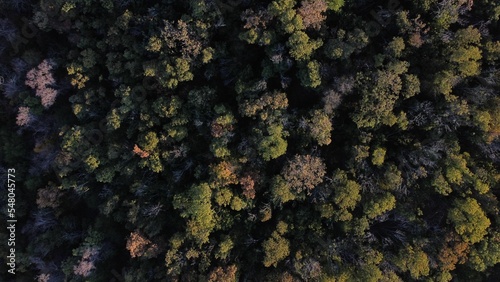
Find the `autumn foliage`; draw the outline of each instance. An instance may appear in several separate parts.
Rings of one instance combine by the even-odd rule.
[[[40,97],[42,105],[46,108],[49,108],[55,101],[58,91],[53,88],[55,83],[55,78],[53,77],[52,70],[54,67],[54,63],[47,59],[41,62],[37,67],[29,71],[26,75],[26,79],[25,84],[31,88],[35,90],[36,96]]]

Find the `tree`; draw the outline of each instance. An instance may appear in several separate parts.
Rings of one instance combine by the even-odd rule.
[[[306,190],[308,194],[319,184],[323,182],[323,178],[326,172],[326,167],[321,158],[309,155],[295,155],[292,159],[287,162],[282,171],[281,174],[286,182],[295,194],[299,194]]]
[[[372,219],[383,214],[388,211],[394,209],[396,205],[396,199],[392,194],[388,192],[384,192],[384,193],[376,195],[369,200],[364,206],[364,213],[368,218]]]
[[[378,70],[376,74],[372,77],[368,77],[361,75],[358,76],[358,83],[363,96],[356,111],[353,115],[353,121],[357,124],[359,128],[374,128],[381,125],[393,126],[398,120],[394,113],[394,108],[399,97],[400,93],[403,88],[403,81],[401,77],[408,69],[410,63],[403,61],[395,61],[387,65],[384,70]]]
[[[294,7],[297,1],[293,0],[275,0],[268,5],[268,10],[271,15],[278,18],[281,24],[281,28],[287,33],[293,33],[294,31],[301,30],[305,27],[303,25],[302,18],[297,13]]]
[[[232,184],[238,184],[238,179],[236,173],[236,169],[237,169],[236,165],[233,164],[228,161],[222,161],[218,163],[218,164],[210,166],[211,170],[212,178],[215,185],[222,186],[226,186]]]
[[[381,166],[384,162],[386,151],[386,149],[384,148],[377,148],[373,151],[372,156],[372,163],[376,166]]]
[[[267,267],[273,266],[276,267],[278,263],[288,256],[290,251],[289,250],[289,244],[288,240],[279,235],[275,235],[263,242],[263,246],[265,255],[263,262],[264,266]]]
[[[157,136],[156,132],[148,132],[148,133],[141,136],[139,143],[140,147],[146,152],[151,153],[155,150],[159,142],[158,136]]]
[[[283,178],[283,177],[278,175],[273,178],[270,185],[271,187],[272,199],[275,204],[282,204],[295,199],[296,197],[294,193],[292,193],[290,185]]]
[[[323,22],[327,18],[324,15],[328,7],[324,0],[303,0],[301,3],[301,7],[297,10],[299,15],[302,17],[303,23],[305,28],[310,28],[314,29],[319,30]]]
[[[325,55],[332,59],[341,59],[346,60],[350,58],[352,54],[356,53],[360,51],[368,45],[369,39],[367,34],[362,30],[357,28],[352,31],[347,32],[346,30],[342,29],[338,29],[337,33],[335,38],[329,40],[325,47]]]
[[[333,202],[341,209],[334,213],[336,217],[339,221],[344,221],[352,219],[352,215],[350,212],[354,209],[361,198],[360,192],[361,190],[361,186],[353,180],[348,179],[346,172],[339,170],[337,170],[332,178],[333,181],[331,186],[334,191]]]
[[[283,130],[283,125],[270,125],[267,130],[269,135],[261,136],[258,148],[259,152],[264,160],[269,161],[269,160],[278,158],[286,153],[288,144],[286,140],[282,137],[286,136],[286,134]]]
[[[290,244],[288,240],[282,236],[286,231],[288,225],[282,222],[279,222],[277,226],[277,230],[273,231],[270,238],[266,240],[262,243],[265,255],[263,262],[264,266],[268,267],[272,266],[277,267],[278,263],[287,257],[290,253]]]
[[[334,11],[338,11],[342,8],[344,4],[344,0],[326,0],[326,2],[328,6],[329,9]]]
[[[254,117],[259,117],[261,121],[268,122],[279,121],[280,116],[282,115],[284,110],[288,107],[288,100],[286,94],[283,92],[265,92],[262,96],[258,97],[254,97],[250,96],[249,98],[245,97],[247,99],[241,99],[239,102],[239,111],[242,116],[256,118]]]
[[[149,157],[149,153],[143,150],[136,144],[135,144],[133,149],[133,153],[137,155],[142,158],[146,158]]]
[[[455,233],[450,232],[445,236],[445,240],[443,246],[440,250],[438,255],[438,259],[441,264],[441,269],[445,271],[451,271],[455,269],[457,263],[462,264],[466,262],[468,254],[470,251],[470,245],[467,243],[461,240],[459,236]]]
[[[492,233],[484,240],[483,240],[478,244],[472,246],[471,251],[469,255],[468,264],[474,269],[481,272],[486,270],[487,268],[492,267],[499,263],[500,263],[500,234],[497,232]]]
[[[234,282],[238,281],[238,277],[237,273],[238,269],[235,265],[229,265],[231,266],[221,267],[217,267],[210,272],[208,277],[208,281],[211,282]]]
[[[30,108],[28,107],[19,107],[18,112],[18,114],[16,118],[16,124],[19,126],[25,126],[29,125],[32,120],[33,120],[33,116],[30,112]]]
[[[320,65],[317,61],[313,60],[314,61],[309,61],[305,67],[301,69],[299,73],[299,77],[301,81],[301,84],[305,87],[316,88],[321,85]]]
[[[131,258],[139,257],[143,257],[150,258],[155,257],[158,253],[158,246],[152,242],[139,232],[135,231],[130,234],[126,244],[126,248],[130,253]]]
[[[472,244],[480,242],[487,233],[487,230],[491,223],[479,204],[474,198],[467,198],[463,199],[459,198],[454,200],[453,204],[453,208],[450,209],[448,213],[448,219],[453,225],[455,230],[461,237],[464,241]]]
[[[55,82],[52,72],[51,72],[55,65],[51,60],[46,59],[41,62],[37,67],[29,71],[26,75],[26,79],[25,84],[36,91],[36,96],[40,97],[42,105],[46,108],[48,108],[53,104],[58,93],[54,88],[52,88]]]
[[[332,90],[328,90],[324,95],[323,99],[322,99],[324,104],[323,109],[324,113],[328,115],[328,116],[332,116],[333,115],[335,110],[338,108],[342,101],[342,95]]]
[[[254,189],[255,182],[251,176],[247,174],[248,175],[245,175],[239,179],[239,182],[242,187],[243,192],[242,192],[244,196],[248,199],[254,199],[256,195],[255,188]]]
[[[415,250],[412,246],[408,246],[400,252],[399,259],[395,264],[404,272],[408,271],[412,279],[418,279],[424,276],[424,277],[428,275],[430,270],[428,257],[426,253],[419,249]]]
[[[88,277],[92,272],[95,268],[95,262],[97,259],[99,252],[98,248],[94,247],[88,247],[90,248],[86,248],[82,255],[81,261],[80,259],[77,266],[76,264],[73,269],[74,270],[74,274],[79,275],[84,277]]]
[[[327,114],[320,110],[316,110],[312,112],[312,116],[309,125],[310,133],[312,138],[317,141],[319,145],[327,145],[331,143],[331,132],[333,128],[330,118]]]
[[[287,45],[290,49],[290,55],[296,60],[301,62],[308,61],[315,50],[322,46],[323,43],[320,39],[316,40],[311,40],[305,32],[301,31],[296,31],[288,38]],[[315,69],[318,64],[317,61],[314,65],[314,62],[310,67],[308,63],[308,68]]]
[[[402,52],[404,51],[405,47],[404,41],[403,38],[399,37],[395,37],[388,45],[386,51],[390,56],[394,58],[398,58],[402,56]]]
[[[17,30],[13,23],[7,18],[3,18],[5,19],[0,19],[0,36],[6,39],[7,41],[12,42],[16,37]]]
[[[190,189],[184,193],[175,195],[173,202],[174,208],[181,211],[180,215],[188,220],[187,225],[187,231],[190,237],[194,239],[200,245],[208,242],[209,236],[215,226],[214,212],[211,205],[211,198],[212,192],[210,186],[206,183],[196,185],[192,185]]]
[[[443,175],[443,174],[439,173],[441,174],[437,174],[432,183],[432,185],[437,193],[444,195],[449,195],[453,190]]]
[[[38,207],[41,208],[49,207],[53,208],[57,208],[61,203],[61,197],[63,196],[63,192],[58,188],[54,186],[50,185],[45,188],[39,189],[37,193],[37,198],[36,202]]]
[[[382,178],[379,183],[379,185],[382,190],[386,190],[393,191],[398,190],[401,186],[403,182],[402,174],[395,165],[391,164],[386,167],[384,174]]]

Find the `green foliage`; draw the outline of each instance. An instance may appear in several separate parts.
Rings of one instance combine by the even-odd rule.
[[[398,267],[404,272],[408,271],[412,279],[418,279],[422,277],[428,275],[430,270],[428,257],[426,253],[419,249],[415,250],[413,247],[409,246],[402,251],[399,256],[398,261],[395,262]]]
[[[220,259],[224,259],[228,258],[229,255],[232,248],[233,248],[234,244],[230,237],[226,237],[223,241],[222,239],[217,252],[215,255],[216,258]]]
[[[296,31],[288,38],[287,45],[290,49],[290,54],[295,60],[300,61],[308,61],[315,50],[322,46],[323,42],[319,39],[315,40],[311,40],[305,32],[301,31]],[[310,62],[307,67],[311,73],[315,69],[319,68],[319,64]],[[311,84],[310,82],[309,85],[318,84],[317,80],[311,80]]]
[[[323,178],[326,173],[326,166],[321,158],[309,155],[296,155],[291,159],[290,159],[284,167],[281,173],[284,179],[288,184],[294,193],[301,194],[304,190],[309,194],[317,185],[323,182]]]
[[[290,244],[288,240],[281,235],[282,233],[277,230],[272,233],[271,237],[263,242],[262,245],[265,254],[263,262],[264,266],[268,267],[272,266],[277,267],[278,263],[287,257],[290,253]]]
[[[398,58],[402,56],[402,52],[403,52],[405,48],[404,39],[400,37],[396,37],[388,44],[388,48],[386,51],[388,54],[395,58]]]
[[[344,4],[344,0],[326,0],[326,2],[328,6],[328,8],[334,11],[339,11],[342,7]]]
[[[159,140],[156,133],[154,132],[148,132],[147,134],[143,135],[139,142],[140,147],[144,150],[148,152],[153,152],[156,148],[159,142]]]
[[[383,215],[386,212],[391,210],[395,208],[396,204],[395,196],[388,192],[385,192],[381,194],[375,195],[368,201],[364,207],[364,212],[366,216],[370,219]]]
[[[358,52],[368,45],[369,41],[369,36],[361,29],[357,28],[352,31],[347,32],[346,30],[342,29],[338,30],[335,38],[327,41],[325,48],[325,55],[330,58],[335,59],[341,59],[346,60],[350,58],[352,54],[354,54]]]
[[[344,221],[352,219],[352,214],[350,213],[357,205],[361,198],[360,191],[361,193],[361,186],[353,180],[349,180],[346,173],[343,171],[337,171],[333,177],[334,182],[333,183],[334,194],[333,199],[334,203],[341,209],[335,213],[335,214],[339,221]]]
[[[479,204],[474,198],[466,198],[464,199],[456,199],[453,203],[453,208],[449,210],[448,218],[453,225],[455,230],[462,238],[465,242],[469,242],[472,244],[480,242],[487,233],[487,229],[491,223]]]
[[[281,26],[286,33],[292,33],[295,31],[304,29],[301,16],[296,13],[297,12],[293,9],[297,1],[293,0],[275,0],[269,4],[268,9],[271,15],[279,18]]]
[[[299,77],[301,81],[301,84],[305,87],[316,88],[321,85],[320,66],[318,62],[316,61],[311,61],[309,62],[308,62],[306,67],[299,72]]]
[[[277,204],[282,204],[295,199],[297,197],[291,192],[291,188],[289,184],[280,176],[275,176],[271,182],[270,187],[272,195],[273,202]]]
[[[312,114],[311,120],[309,125],[310,129],[310,134],[313,139],[316,140],[319,145],[327,145],[331,143],[331,132],[333,128],[331,121],[327,114],[319,110],[314,110]]]
[[[500,246],[499,235],[497,231],[485,240],[478,244],[473,246],[469,256],[468,262],[473,269],[480,272],[484,271],[488,268],[500,263]]]
[[[268,135],[262,137],[258,148],[261,155],[264,160],[268,161],[272,159],[276,159],[286,153],[287,147],[287,141],[282,137],[286,136],[281,125],[273,125],[268,128]]]

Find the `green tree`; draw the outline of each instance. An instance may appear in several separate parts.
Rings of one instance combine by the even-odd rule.
[[[326,0],[326,2],[328,6],[329,9],[334,11],[338,11],[342,8],[344,4],[344,0]]]
[[[302,18],[296,11],[293,7],[297,4],[295,0],[275,0],[269,4],[268,9],[269,13],[273,16],[277,17],[280,21],[281,27],[286,33],[292,33],[295,31],[304,29]]]
[[[156,148],[159,142],[159,140],[156,133],[154,132],[147,132],[149,133],[145,134],[140,138],[139,145],[144,151],[149,152],[153,152]]]
[[[305,87],[316,88],[321,85],[320,65],[317,61],[313,60],[314,61],[309,61],[306,66],[299,71],[299,77],[301,81],[301,84]]]

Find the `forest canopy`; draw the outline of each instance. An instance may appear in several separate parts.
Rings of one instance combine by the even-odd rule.
[[[227,281],[500,281],[500,2],[492,0],[373,0],[192,0],[184,1],[162,0],[4,0],[0,2],[0,160],[2,221],[9,220],[7,180],[15,170],[16,274],[1,272],[0,281]],[[7,233],[1,232],[0,256],[5,260],[10,253]]]

